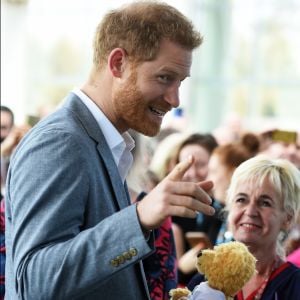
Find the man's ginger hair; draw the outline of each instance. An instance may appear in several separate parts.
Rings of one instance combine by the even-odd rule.
[[[198,47],[202,42],[202,38],[200,34],[194,27],[190,20],[189,20],[175,8],[167,4],[153,1],[141,1],[134,2],[121,8],[113,10],[106,14],[97,28],[94,40],[94,51],[93,62],[97,70],[106,61],[109,54],[114,48],[123,48],[131,60],[137,62],[154,60],[159,50],[160,43],[164,38],[177,44],[186,49],[192,50]]]

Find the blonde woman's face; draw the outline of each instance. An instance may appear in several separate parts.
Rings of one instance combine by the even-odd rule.
[[[256,248],[265,249],[266,252],[275,250],[277,240],[280,230],[287,226],[287,218],[282,206],[282,200],[267,177],[260,186],[252,181],[240,183],[237,188],[236,192],[233,197],[228,217],[229,227],[232,232],[235,239],[246,244]]]

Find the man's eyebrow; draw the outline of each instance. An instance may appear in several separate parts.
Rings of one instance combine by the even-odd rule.
[[[172,69],[168,67],[163,67],[159,69],[158,72],[164,72],[169,73],[174,75],[178,75],[178,72],[177,72]]]
[[[160,72],[165,72],[173,75],[177,77],[181,77],[183,78],[190,77],[190,72],[189,72],[185,74],[182,75],[184,76],[180,76],[180,73],[175,70],[170,68],[171,67],[162,67],[162,68],[157,71]]]

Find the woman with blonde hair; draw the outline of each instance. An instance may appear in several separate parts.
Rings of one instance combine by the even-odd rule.
[[[256,266],[257,272],[234,298],[240,300],[299,299],[300,291],[300,269],[291,263],[286,261],[282,241],[285,234],[294,223],[299,212],[300,200],[300,171],[289,161],[282,159],[271,159],[260,155],[244,162],[234,171],[228,191],[226,201],[226,209],[228,213],[228,225],[233,235],[234,239],[245,244],[257,260]],[[194,278],[193,285],[198,282]]]
[[[238,141],[231,143],[220,145],[214,148],[209,159],[207,171],[207,179],[212,181],[214,184],[211,195],[213,199],[213,206],[216,210],[215,215],[211,216],[200,214],[198,216],[198,223],[197,230],[199,231],[194,234],[188,232],[187,236],[194,236],[195,245],[179,258],[178,265],[179,269],[189,281],[197,273],[196,264],[195,264],[197,253],[202,249],[211,247],[214,245],[229,241],[232,239],[231,233],[227,231],[227,224],[223,209],[225,204],[226,192],[229,186],[231,177],[235,169],[243,162],[257,154],[260,148],[260,142],[258,136],[250,132],[244,134]]]

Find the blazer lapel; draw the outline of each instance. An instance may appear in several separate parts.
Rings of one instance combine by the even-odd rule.
[[[116,198],[120,209],[127,207],[131,203],[125,189],[118,170],[113,157],[112,153],[98,124],[88,109],[78,96],[72,93],[67,97],[64,107],[74,112],[79,119],[82,125],[85,129],[87,133],[92,139],[96,141],[97,145],[97,149],[100,156],[106,168],[109,175],[110,179],[114,192]]]
[[[106,143],[106,141],[103,136],[103,139],[97,146],[98,151],[105,165],[109,175],[115,195],[116,198],[120,207],[120,209],[127,207],[130,203],[129,199],[128,197],[124,186],[118,170],[117,168],[111,152],[109,148]],[[104,144],[103,141],[107,145],[102,145]],[[100,133],[103,135],[102,132]]]

